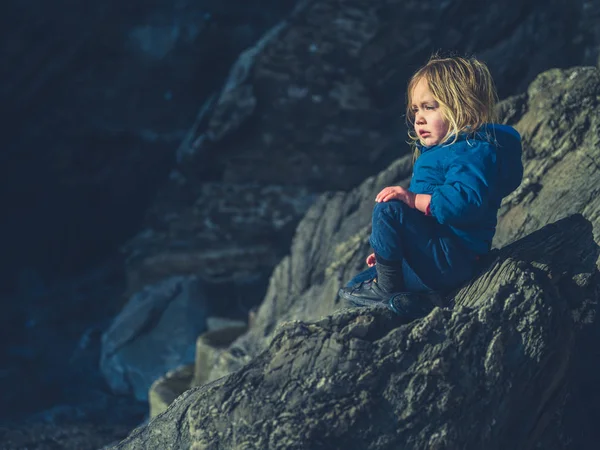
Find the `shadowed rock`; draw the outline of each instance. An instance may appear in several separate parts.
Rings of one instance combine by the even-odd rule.
[[[196,342],[195,364],[181,366],[169,372],[154,382],[150,388],[148,396],[151,418],[165,411],[170,404],[180,395],[192,387],[203,385],[207,380],[215,361],[229,346],[233,341],[247,330],[246,324],[232,321],[222,321],[222,326],[212,329],[200,335]]]
[[[509,99],[500,105],[500,111],[506,122],[515,126],[523,134],[525,177],[520,188],[508,198],[500,212],[498,231],[494,240],[495,246],[503,246],[548,223],[574,213],[580,213],[593,224],[594,242],[600,242],[600,203],[597,198],[600,181],[600,70],[590,67],[565,70],[551,70],[538,76],[524,94]],[[575,313],[574,318],[581,328],[577,334],[569,377],[569,387],[564,407],[557,411],[555,421],[540,443],[540,448],[568,450],[594,449],[600,437],[600,432],[596,425],[600,420],[600,352],[596,344],[600,339],[600,327],[596,321],[599,306],[590,303],[585,313]],[[591,283],[593,288],[594,281],[582,276],[577,283]],[[596,258],[595,264],[600,268],[600,261]],[[576,266],[577,260],[570,263]],[[590,295],[588,302],[595,297]]]
[[[206,330],[206,301],[201,282],[195,277],[173,277],[156,285],[150,286],[132,297],[121,312],[102,336],[102,349],[100,368],[110,388],[116,393],[134,395],[139,400],[147,400],[149,388],[155,380],[165,373],[183,364],[194,362],[194,343],[196,336]]]
[[[189,389],[194,375],[194,365],[184,365],[170,371],[152,383],[148,393],[149,413],[150,419],[165,411],[172,402],[180,395]]]
[[[246,280],[253,278],[262,284],[287,251],[296,226],[317,194],[330,190],[349,190],[390,164],[396,158],[408,152],[403,122],[406,79],[434,50],[442,48],[476,54],[489,63],[502,97],[524,91],[533,78],[546,68],[596,63],[598,8],[582,0],[570,3],[562,0],[546,2],[515,0],[485,3],[452,1],[446,3],[366,0],[343,2],[335,0],[300,0],[293,12],[238,57],[220,91],[202,106],[198,119],[178,150],[178,166],[151,209],[142,232],[126,246],[131,291],[171,274],[197,273],[207,280],[224,280],[220,292],[236,283],[248,291]],[[254,268],[244,262],[256,261]],[[277,193],[273,202],[269,192]]]
[[[267,349],[239,371],[181,396],[167,411],[123,441],[116,449],[161,448],[177,443],[174,448],[214,449],[385,449],[400,448],[531,449],[545,429],[561,397],[573,342],[573,322],[569,313],[570,304],[581,304],[588,291],[572,282],[583,272],[563,272],[565,260],[588,260],[587,274],[596,273],[593,262],[599,253],[592,239],[590,223],[578,215],[552,225],[503,250],[479,278],[457,295],[458,306],[452,311],[437,308],[424,319],[404,325],[386,309],[344,309],[315,322],[291,321],[279,325]],[[535,257],[547,242],[555,243],[539,259]],[[563,290],[569,285],[569,304]]]
[[[600,173],[591,161],[600,157],[600,102],[600,70],[593,68],[576,68],[563,71],[553,70],[542,74],[530,87],[528,96],[514,97],[502,103],[499,109],[506,122],[514,124],[523,135],[525,172],[523,185],[503,203],[494,244],[501,247],[569,214],[580,213],[592,223],[596,242],[600,215],[600,203],[595,198],[596,186],[600,184]],[[228,357],[227,366],[213,368],[216,377],[238,368],[265,347],[277,322],[293,319],[315,319],[337,309],[337,290],[358,271],[365,268],[364,259],[370,251],[368,243],[371,213],[375,196],[383,187],[397,184],[407,186],[411,171],[410,156],[398,160],[376,177],[372,177],[348,193],[328,193],[320,197],[300,223],[288,257],[284,258],[274,271],[264,300],[258,312],[255,326],[232,346],[240,357],[238,366]],[[535,148],[555,149],[554,152],[537,154]],[[538,179],[533,190],[529,179]],[[574,125],[579,122],[588,123],[585,127]],[[561,126],[562,134],[556,131],[555,126]],[[540,259],[545,249],[540,248]],[[545,105],[544,98],[550,99]]]
[[[407,184],[411,161],[404,157],[348,194],[332,193],[321,196],[299,225],[290,253],[273,273],[267,294],[250,331],[238,339],[214,366],[209,377],[215,381],[183,395],[166,413],[136,432],[118,448],[134,448],[142,443],[152,449],[159,429],[164,443],[179,439],[183,448],[216,448],[217,441],[229,448],[428,448],[586,448],[592,435],[576,435],[574,424],[587,419],[581,411],[595,409],[576,386],[582,375],[587,387],[597,380],[597,359],[585,360],[582,355],[595,355],[593,345],[581,338],[598,335],[594,322],[598,301],[598,248],[595,242],[599,204],[590,197],[579,213],[535,231],[516,232],[507,218],[521,203],[513,198],[506,199],[497,236],[502,243],[514,242],[490,254],[479,276],[456,293],[454,311],[436,309],[426,318],[403,326],[385,312],[370,310],[338,310],[336,290],[365,263],[371,209],[376,192],[388,184]],[[597,68],[580,68],[543,73],[531,86],[528,96],[513,98],[499,106],[507,121],[521,127],[521,117],[539,121],[535,130],[521,128],[525,145],[526,180],[534,173],[540,173],[540,180],[552,186],[528,159],[534,144],[558,149],[565,142],[575,142],[563,159],[578,162],[578,154],[594,157],[599,147],[586,145],[598,139],[597,113],[600,84]],[[544,122],[558,115],[569,125],[580,115],[576,108],[526,115],[543,99],[539,83],[555,107],[562,107],[559,99],[586,106],[587,127],[566,128],[571,138],[554,133],[555,127]],[[596,172],[590,170],[584,180],[579,178],[580,163],[562,166],[562,186],[567,199],[594,188]],[[550,167],[561,159],[539,157],[539,163]],[[538,207],[552,208],[546,202]]]

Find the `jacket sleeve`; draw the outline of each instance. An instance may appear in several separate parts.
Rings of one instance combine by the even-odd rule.
[[[497,172],[495,147],[486,142],[477,142],[471,146],[466,143],[457,148],[448,164],[444,184],[438,186],[433,192],[430,207],[431,213],[439,223],[455,226],[465,226],[480,218],[488,207],[490,189],[494,185]]]

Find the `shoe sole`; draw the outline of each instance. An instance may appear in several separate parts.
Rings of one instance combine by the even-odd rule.
[[[388,300],[383,301],[363,300],[357,299],[356,297],[345,295],[339,292],[339,296],[348,303],[353,306],[360,307],[379,307],[388,308]]]

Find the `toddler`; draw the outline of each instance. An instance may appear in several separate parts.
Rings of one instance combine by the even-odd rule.
[[[386,305],[400,315],[410,319],[424,316],[436,305],[443,306],[440,294],[456,288],[475,275],[479,258],[489,252],[497,223],[497,215],[502,199],[518,187],[523,176],[520,135],[513,127],[496,124],[495,108],[497,96],[490,72],[484,63],[474,58],[434,56],[413,75],[408,84],[406,116],[414,149],[414,166],[409,189],[399,186],[386,187],[375,197],[370,244],[374,251],[365,261],[370,268],[358,275],[340,291],[340,296],[354,305],[361,306],[379,304]]]

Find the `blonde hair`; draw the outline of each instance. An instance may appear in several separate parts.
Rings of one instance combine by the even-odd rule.
[[[419,150],[417,145],[419,138],[414,131],[415,114],[412,108],[412,96],[415,86],[421,79],[425,79],[433,96],[440,106],[440,111],[448,125],[448,131],[440,143],[445,143],[453,136],[454,140],[449,143],[454,143],[460,133],[474,133],[484,124],[498,121],[495,109],[498,98],[491,74],[485,63],[474,58],[466,58],[455,56],[442,58],[434,54],[424,66],[417,70],[408,83],[407,96],[406,120],[409,128],[409,137],[414,149],[413,160],[419,156]]]

